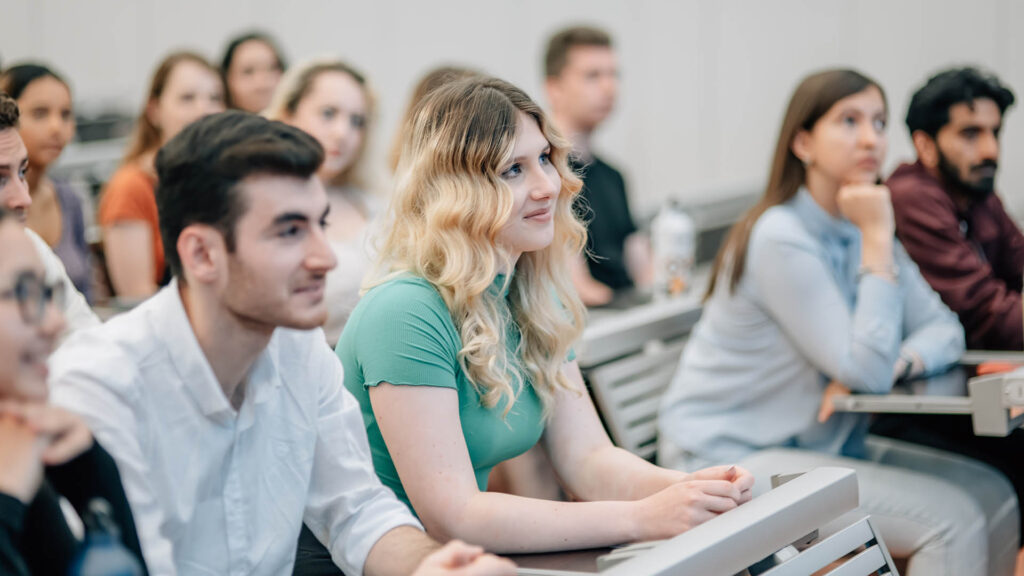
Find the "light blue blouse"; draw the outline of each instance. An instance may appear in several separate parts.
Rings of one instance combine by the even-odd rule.
[[[745,270],[734,294],[729,292],[727,275],[722,275],[690,339],[660,411],[659,432],[679,448],[709,462],[733,462],[760,449],[779,446],[798,447],[855,457],[863,455],[867,416],[840,412],[821,425],[816,420],[823,389],[834,378],[859,393],[887,393],[892,386],[894,366],[902,349],[917,355],[929,372],[956,362],[964,351],[964,335],[958,320],[921,277],[919,270],[897,242],[894,248],[894,261],[900,271],[897,285],[869,273],[858,278],[861,253],[860,231],[849,221],[832,217],[816,203],[805,188],[788,202],[765,211],[751,231]]]

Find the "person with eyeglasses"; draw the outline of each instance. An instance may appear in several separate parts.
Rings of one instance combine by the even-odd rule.
[[[12,217],[24,224],[33,200],[29,192],[27,174],[29,170],[28,152],[18,131],[20,114],[16,101],[5,93],[0,92],[0,207],[8,211]],[[59,338],[63,338],[73,331],[99,324],[99,320],[89,306],[84,297],[74,286],[61,261],[43,239],[30,230],[26,229],[27,238],[44,266],[46,282],[62,285],[65,296],[62,301],[61,309],[65,322]]]
[[[25,228],[19,224],[15,214],[0,208],[0,464],[0,575],[67,574],[79,546],[60,505],[64,497],[81,516],[96,497],[108,501],[124,545],[142,564],[142,558],[131,512],[113,459],[95,442],[83,419],[48,403],[47,361],[65,324],[60,310],[65,288],[64,283],[46,281],[46,271]]]

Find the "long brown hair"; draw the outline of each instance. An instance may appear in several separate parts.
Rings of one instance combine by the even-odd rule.
[[[135,125],[130,145],[122,161],[123,165],[137,161],[141,156],[160,148],[162,136],[160,129],[150,120],[148,112],[150,105],[161,97],[171,74],[178,64],[185,62],[192,62],[209,70],[220,79],[220,72],[202,56],[193,52],[182,51],[172,53],[165,57],[158,66],[151,79],[147,95]]]
[[[792,150],[792,143],[799,132],[812,130],[814,126],[839,100],[861,92],[870,87],[878,88],[885,103],[885,93],[876,81],[856,71],[848,69],[829,69],[812,74],[804,78],[791,96],[779,135],[765,192],[761,199],[736,222],[719,251],[714,262],[710,281],[704,300],[712,295],[718,282],[718,275],[727,267],[729,272],[729,291],[734,292],[743,274],[750,234],[759,217],[771,207],[785,203],[795,195],[806,178],[806,168]]]

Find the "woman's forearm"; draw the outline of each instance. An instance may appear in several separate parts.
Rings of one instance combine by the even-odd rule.
[[[574,475],[572,485],[568,488],[579,498],[590,501],[605,500],[638,500],[654,494],[677,482],[685,481],[690,476],[684,472],[661,468],[650,463],[623,449],[609,445],[595,450],[581,463],[579,474]]]
[[[892,235],[883,230],[876,231],[868,229],[862,236],[861,268],[866,272],[882,276],[891,281],[895,282],[893,251],[893,244],[894,240]]]
[[[444,519],[431,519],[424,515],[420,515],[429,534],[438,540],[445,541],[455,538],[481,546],[493,553],[534,553],[608,546],[638,540],[642,536],[638,533],[634,503],[617,501],[601,502],[563,502],[534,499],[499,493],[481,492],[472,496],[461,509],[449,511]]]

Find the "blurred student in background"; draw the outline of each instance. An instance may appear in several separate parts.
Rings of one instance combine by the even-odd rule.
[[[169,55],[159,64],[150,82],[144,105],[138,117],[130,145],[121,165],[107,184],[102,196],[98,216],[99,223],[102,227],[105,262],[110,282],[116,296],[129,302],[147,298],[169,279],[160,234],[155,194],[156,176],[153,163],[157,150],[190,123],[208,114],[224,110],[224,86],[218,71],[200,55],[189,52],[177,52]]]
[[[29,159],[28,152],[18,131],[20,112],[16,101],[5,93],[0,91],[0,207],[8,211],[23,223],[27,220],[32,198],[28,185]],[[66,322],[61,338],[76,330],[98,324],[99,320],[92,311],[82,294],[76,290],[59,258],[40,236],[26,227],[27,235],[42,262],[46,272],[46,281],[50,284],[61,284],[65,297],[61,305]]]
[[[26,177],[32,200],[32,207],[27,213],[26,225],[40,236],[61,260],[76,289],[91,301],[92,274],[90,252],[85,235],[85,226],[81,197],[66,183],[49,178],[47,170],[58,158],[75,133],[75,121],[70,90],[63,78],[45,66],[26,63],[7,68],[0,77],[0,92],[5,92],[16,100],[21,111],[19,133],[28,153],[29,167]]]
[[[371,223],[381,209],[380,200],[367,191],[363,160],[374,115],[374,97],[365,76],[350,65],[340,60],[315,60],[296,66],[289,70],[280,84],[265,114],[268,118],[282,121],[301,129],[315,138],[324,149],[325,159],[317,174],[327,188],[330,205],[328,239],[340,264],[328,275],[326,299],[328,308],[328,319],[324,327],[328,342],[334,346],[351,311],[359,298],[359,287],[368,268],[367,237]]]
[[[571,168],[580,174],[584,184],[576,208],[587,223],[588,241],[586,254],[573,261],[573,281],[585,305],[601,305],[610,302],[615,290],[649,285],[651,280],[651,259],[648,239],[638,235],[631,213],[622,174],[595,154],[591,146],[592,135],[613,111],[618,91],[618,65],[610,35],[602,30],[586,27],[574,27],[559,32],[550,38],[545,57],[546,91],[553,121],[572,144]]]
[[[283,54],[275,41],[267,34],[260,32],[250,32],[234,38],[229,42],[222,59],[220,69],[225,86],[225,103],[228,108],[238,109],[253,113],[260,113],[268,106],[275,90],[287,66]]]
[[[886,182],[892,191],[897,234],[926,279],[963,322],[969,349],[1024,350],[1024,321],[1021,292],[1024,280],[1024,237],[995,192],[1003,116],[1014,101],[1014,94],[995,77],[974,68],[955,68],[934,75],[913,96],[905,119],[917,154],[917,162],[900,166]]]
[[[885,183],[891,191],[897,235],[926,280],[962,322],[968,349],[1024,350],[1021,288],[1024,280],[1024,237],[995,191],[1004,114],[1014,102],[1014,94],[996,77],[973,67],[947,69],[931,77],[912,97],[905,119],[917,154],[917,162],[901,164]],[[871,432],[967,455],[996,467],[1014,483],[1019,501],[1024,501],[1024,431],[1017,428],[1004,437],[977,436],[969,415],[878,415]]]

